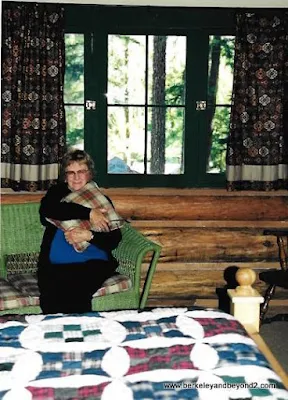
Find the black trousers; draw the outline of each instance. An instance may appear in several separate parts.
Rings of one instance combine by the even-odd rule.
[[[84,313],[92,311],[92,305],[91,303],[93,294],[100,288],[105,280],[113,275],[117,267],[117,263],[113,260],[109,261],[99,260],[90,260],[84,263],[58,264],[47,264],[38,268],[38,284],[40,292],[40,306],[44,314],[65,313]]]

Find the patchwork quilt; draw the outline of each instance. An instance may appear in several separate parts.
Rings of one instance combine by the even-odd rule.
[[[135,310],[66,315],[60,314],[52,315],[0,316],[0,399],[11,400],[57,400],[94,400],[98,399],[107,400],[158,399],[172,400],[176,399],[205,400],[212,399],[223,400],[252,399],[256,400],[288,399],[288,394],[279,378],[273,371],[268,362],[234,317],[218,310],[193,307],[191,308],[157,308],[141,311]]]

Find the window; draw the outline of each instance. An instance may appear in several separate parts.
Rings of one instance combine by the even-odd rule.
[[[172,10],[157,9],[155,26],[149,26],[151,16],[139,27],[130,26],[137,8],[122,7],[120,17],[113,7],[100,8],[94,7],[71,6],[67,20],[73,21],[73,29],[68,25],[65,37],[66,55],[65,92],[64,96],[67,125],[67,144],[79,148],[84,148],[94,157],[97,173],[97,181],[103,186],[148,186],[199,187],[224,185],[226,146],[229,129],[233,75],[234,43],[233,29],[227,25],[227,17],[217,26],[207,26],[206,10],[201,13],[203,27],[197,19],[188,24],[184,11],[178,15],[177,27],[171,28],[166,16],[171,16]],[[86,16],[85,27],[79,19],[68,18],[78,10]],[[109,15],[109,24],[101,23],[103,15]]]

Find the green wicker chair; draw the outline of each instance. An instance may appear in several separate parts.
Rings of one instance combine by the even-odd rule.
[[[152,280],[161,249],[159,245],[149,240],[128,223],[125,223],[121,229],[122,233],[122,239],[119,245],[113,252],[114,255],[119,262],[118,272],[129,277],[132,282],[132,287],[128,290],[97,297],[93,297],[92,304],[93,311],[101,311],[123,309],[141,309],[145,307],[147,301]],[[1,243],[0,266],[0,278],[5,278],[4,284],[9,283],[9,271],[7,272],[7,258],[16,256],[23,257],[23,261],[18,268],[17,273],[22,274],[31,273],[31,270],[35,272],[36,262],[44,230],[40,223],[39,216],[39,203],[25,203],[21,204],[5,204],[1,205]],[[23,299],[23,305],[13,307],[13,300],[9,309],[0,309],[0,315],[7,314],[36,314],[41,313],[38,300],[33,297],[29,296]],[[149,264],[142,291],[141,288],[141,267],[144,261]],[[1,284],[0,286],[0,304],[1,302]]]

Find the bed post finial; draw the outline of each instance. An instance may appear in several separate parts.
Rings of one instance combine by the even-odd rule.
[[[243,324],[249,333],[259,332],[260,310],[260,304],[263,303],[264,299],[258,292],[258,291],[252,288],[252,286],[256,280],[256,272],[248,268],[239,268],[236,274],[236,279],[239,284],[236,289],[228,289],[227,292],[230,298],[230,310],[231,314]]]
[[[236,289],[237,293],[239,294],[246,295],[244,296],[249,295],[257,293],[258,292],[254,289],[252,287],[256,280],[256,274],[254,270],[247,268],[239,268],[235,275],[236,279],[239,284]]]

